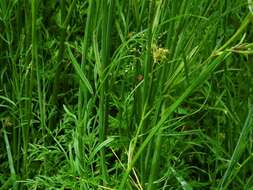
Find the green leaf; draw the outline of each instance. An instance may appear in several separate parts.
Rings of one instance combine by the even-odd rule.
[[[69,46],[67,46],[67,48],[69,55],[71,59],[71,63],[72,63],[74,67],[76,72],[80,78],[83,83],[87,88],[91,94],[94,94],[92,87],[85,75],[82,70],[74,56]]]
[[[115,139],[111,137],[107,139],[100,144],[94,149],[89,158],[90,162],[98,152],[104,147],[111,143],[111,142]]]
[[[173,167],[170,167],[170,169],[175,177],[176,177],[177,181],[180,183],[181,187],[185,190],[193,190],[193,189],[188,182],[186,182],[184,178],[177,172],[176,171]]]
[[[15,106],[16,106],[15,102],[14,102],[8,98],[4,96],[1,96],[0,94],[0,99],[2,99]]]

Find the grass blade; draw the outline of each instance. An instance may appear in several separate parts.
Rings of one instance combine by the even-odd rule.
[[[220,190],[225,189],[227,188],[230,183],[231,183],[234,172],[236,173],[236,168],[235,170],[236,164],[237,164],[244,149],[247,142],[247,138],[248,134],[252,131],[253,122],[252,124],[253,114],[253,108],[251,104],[249,102],[249,111],[242,130],[240,135],[233,153],[231,159],[229,160],[229,164],[227,169],[225,173],[219,186],[221,188],[219,188]]]
[[[73,54],[69,46],[67,46],[68,53],[70,57],[72,65],[73,65],[76,72],[78,76],[81,80],[83,83],[87,88],[91,94],[94,94],[93,89],[91,85],[85,75],[81,69],[81,68],[78,63]]]

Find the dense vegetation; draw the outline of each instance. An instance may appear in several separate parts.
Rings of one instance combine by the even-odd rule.
[[[252,78],[253,72],[252,55],[253,51],[252,10],[251,1],[243,0],[60,0],[0,0],[0,190],[9,189],[80,189],[84,190],[93,189],[138,190],[175,189],[191,190],[196,189],[219,189],[248,190],[253,189],[253,125]]]

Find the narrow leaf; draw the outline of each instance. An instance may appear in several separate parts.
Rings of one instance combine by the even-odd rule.
[[[69,46],[67,46],[67,48],[69,55],[71,59],[71,63],[72,63],[76,72],[80,78],[83,83],[87,88],[91,94],[94,94],[93,91],[92,87],[85,75],[82,70],[74,56]]]
[[[2,99],[15,106],[16,106],[15,102],[14,102],[8,98],[4,96],[1,96],[0,94],[0,99]]]
[[[109,138],[107,139],[100,144],[94,149],[89,158],[90,162],[98,152],[104,147],[111,143],[114,139],[115,138]]]

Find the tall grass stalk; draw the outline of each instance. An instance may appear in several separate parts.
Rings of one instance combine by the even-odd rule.
[[[85,66],[88,67],[87,60],[87,54],[89,49],[88,49],[91,42],[92,33],[94,30],[93,26],[94,24],[94,20],[93,15],[95,12],[95,8],[96,2],[91,0],[89,2],[89,7],[87,16],[87,20],[85,28],[84,39],[82,45],[82,55],[81,68],[85,73],[85,70],[90,77],[92,72],[90,66],[89,69],[85,69]],[[78,113],[82,115],[79,115],[79,118],[83,117],[84,111],[85,113],[84,108],[86,107],[88,98],[87,90],[80,84],[79,97],[79,108]]]
[[[8,138],[7,133],[4,129],[3,134],[4,132],[4,138],[6,146],[6,149],[8,156],[9,167],[10,167],[11,178],[13,182],[13,189],[16,190],[17,188],[16,178],[16,174],[14,164],[12,155],[11,150],[11,149]]]
[[[24,113],[24,122],[22,127],[23,155],[23,161],[22,176],[24,179],[28,177],[28,166],[29,168],[28,161],[28,147],[30,139],[29,133],[32,127],[32,118],[33,120],[32,111],[32,92],[34,76],[34,65],[31,61],[27,55],[25,61],[29,64],[26,64],[26,68],[25,85],[25,97],[26,97]],[[31,5],[31,9],[30,9],[29,4],[26,0],[24,1],[25,5],[24,5],[26,8],[25,13],[26,17],[25,24],[25,33],[27,37],[25,38],[26,40],[26,48],[30,42],[29,43],[30,38],[29,37],[31,33],[31,22],[29,22],[27,18],[30,17],[30,12],[27,10],[32,10],[36,9],[34,4]]]
[[[152,66],[152,53],[153,33],[153,25],[154,17],[155,5],[155,1],[151,0],[149,6],[148,29],[147,38],[147,42],[146,47],[147,49],[145,57],[144,68],[144,75],[143,73],[144,79],[143,86],[142,99],[143,103],[142,108],[142,112],[146,112],[149,108],[148,106],[150,102],[150,94],[152,86],[152,75],[151,77],[152,70],[151,72]],[[143,185],[146,179],[145,163],[145,153],[140,159],[140,163],[141,181]],[[143,123],[143,125],[146,129],[150,128],[148,126],[148,121],[145,119]],[[142,130],[141,134],[144,134],[145,132],[146,131]],[[141,139],[139,144],[142,144],[143,139]]]
[[[99,138],[99,142],[102,143],[105,139],[106,141],[106,133],[108,125],[108,94],[107,90],[109,85],[108,80],[106,77],[106,70],[109,65],[110,59],[111,35],[113,18],[114,6],[115,3],[114,0],[109,3],[108,2],[107,0],[102,0],[102,13],[103,17],[102,22],[102,41],[101,48],[102,46],[101,55],[101,73],[100,80],[101,84],[99,96]],[[108,183],[108,176],[106,162],[105,154],[105,150],[101,148],[100,155],[100,163],[102,178],[104,182],[104,183]]]

